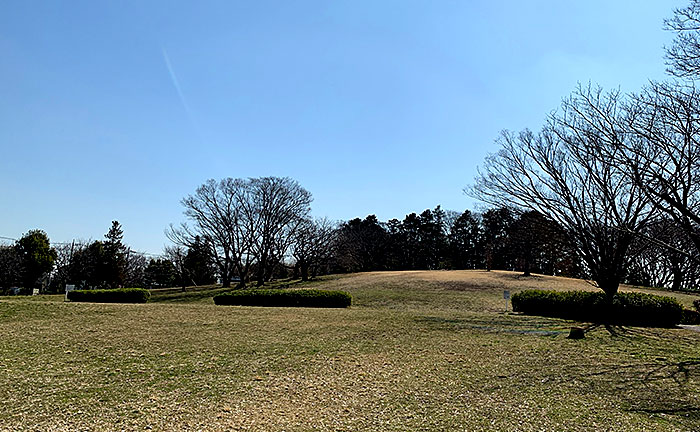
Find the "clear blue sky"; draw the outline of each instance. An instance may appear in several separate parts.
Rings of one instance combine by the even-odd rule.
[[[159,253],[167,242],[163,233],[168,224],[183,221],[179,200],[209,178],[275,176],[292,176],[314,195],[314,215],[345,219],[374,213],[383,220],[442,204],[443,208],[461,211],[475,204],[462,194],[501,129],[539,128],[545,117],[581,81],[634,91],[651,79],[664,78],[663,48],[673,37],[662,29],[663,20],[685,1],[515,1],[374,1],[152,1],[3,1],[0,15],[0,236],[18,237],[33,227],[45,230],[53,241],[101,238],[115,218],[123,224],[126,242],[137,250]]]

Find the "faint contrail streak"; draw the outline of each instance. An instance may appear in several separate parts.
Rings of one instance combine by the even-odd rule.
[[[193,126],[197,132],[201,137],[201,132],[197,123],[195,120],[193,112],[186,100],[186,99],[182,91],[177,77],[173,68],[166,50],[162,47],[162,52],[165,63],[171,79],[171,81],[176,90],[180,100]]]

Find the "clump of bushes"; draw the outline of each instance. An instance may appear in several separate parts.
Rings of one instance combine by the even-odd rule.
[[[696,325],[700,324],[700,314],[697,310],[689,309],[683,309],[683,314],[681,322],[683,324]]]
[[[84,290],[74,290],[67,293],[68,300],[76,302],[116,303],[146,303],[151,295],[148,290],[139,288],[122,288],[118,289],[106,289]]]
[[[695,310],[689,309],[683,309],[683,317],[681,323],[683,324],[696,325],[700,325],[700,299],[698,299],[693,301],[693,305],[695,308]]]
[[[339,291],[317,290],[310,289],[298,290],[266,289],[255,289],[249,290],[234,291],[217,295],[213,298],[216,305],[264,306],[273,307],[306,307],[329,308],[344,308],[350,306],[352,299],[349,293]]]
[[[672,327],[680,323],[683,317],[683,306],[674,298],[643,293],[617,293],[611,302],[603,292],[527,290],[512,295],[512,302],[513,310],[527,314],[560,318],[588,322],[622,325],[657,327]]]

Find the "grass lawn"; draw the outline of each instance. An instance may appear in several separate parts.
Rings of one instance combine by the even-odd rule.
[[[64,303],[62,296],[0,297],[0,430],[160,430],[164,431],[227,430],[431,431],[534,430],[700,431],[700,334],[682,329],[628,328],[615,338],[601,328],[589,332],[583,341],[565,339],[572,322],[504,313],[503,288],[516,292],[523,288],[593,289],[583,281],[540,276],[521,278],[514,272],[437,271],[433,272],[382,272],[329,277],[297,286],[350,291],[355,305],[342,310],[214,306],[211,297],[222,289],[208,286],[183,293],[176,289],[154,291],[151,303],[137,305]],[[688,307],[698,297],[673,294]]]

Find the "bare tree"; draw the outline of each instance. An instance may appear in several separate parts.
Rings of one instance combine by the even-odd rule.
[[[638,285],[668,288],[675,291],[680,290],[698,290],[697,285],[700,274],[700,258],[694,250],[691,240],[675,222],[665,217],[661,217],[643,229],[632,247],[639,248],[638,241],[641,241],[641,251],[635,257],[627,282]],[[651,243],[649,239],[655,240]]]
[[[336,224],[325,218],[313,220],[309,219],[304,220],[294,234],[291,249],[291,254],[299,271],[302,280],[305,281],[309,279],[310,275],[315,276],[320,272],[323,267],[328,267],[333,255],[333,247],[335,243],[335,236],[337,232]]]
[[[675,9],[673,18],[665,20],[665,25],[666,29],[676,32],[676,38],[670,48],[667,48],[666,58],[667,60],[668,72],[678,77],[691,77],[700,75],[700,0],[691,0],[688,7]]]
[[[184,247],[177,245],[167,246],[164,249],[164,256],[173,263],[177,276],[178,282],[180,283],[182,291],[185,292],[187,284],[191,281],[191,277],[188,273],[185,263],[187,252]]]
[[[146,283],[145,273],[148,262],[146,256],[140,253],[133,251],[129,248],[126,255],[126,261],[124,286],[129,287],[143,287]]]
[[[543,130],[538,135],[527,130],[518,134],[504,132],[498,141],[501,150],[488,158],[473,187],[465,190],[468,194],[483,201],[498,205],[513,205],[522,209],[537,211],[561,225],[569,234],[592,279],[610,298],[616,294],[630,262],[630,248],[635,232],[646,224],[653,215],[645,194],[627,175],[610,160],[616,157],[616,143],[628,139],[624,125],[624,113],[620,106],[618,93],[603,94],[599,89],[580,89],[564,102],[560,113],[551,115]]]
[[[178,246],[191,247],[198,237],[206,245],[212,260],[216,265],[224,287],[228,287],[234,274],[239,277],[241,287],[245,286],[253,264],[257,265],[258,285],[263,285],[269,274],[269,267],[279,262],[288,252],[294,233],[310,211],[311,194],[290,178],[264,177],[264,178],[209,180],[197,189],[195,193],[181,200],[192,226],[183,223],[178,227],[171,226],[165,235]]]
[[[80,245],[76,246],[75,241],[70,243],[58,244],[54,246],[56,253],[56,259],[54,263],[54,269],[52,273],[51,284],[50,288],[54,292],[60,292],[65,289],[65,284],[68,283],[70,276],[71,265],[73,261],[73,257],[75,250],[80,249]]]
[[[264,177],[250,180],[253,202],[251,215],[254,219],[255,232],[253,249],[257,264],[257,286],[263,285],[268,277],[270,266],[278,263],[285,257],[294,239],[294,234],[304,223],[308,216],[312,199],[311,194],[294,180],[288,178]]]
[[[672,83],[653,83],[642,92],[632,96],[628,105],[630,139],[626,141],[616,143],[614,163],[625,167],[625,171],[636,185],[643,190],[654,207],[672,219],[690,238],[695,246],[696,251],[700,251],[700,146],[698,142],[700,138],[700,94],[693,83],[670,82]]]
[[[236,222],[235,216],[238,211],[234,201],[234,197],[222,186],[228,179],[220,182],[210,179],[198,188],[194,195],[189,195],[180,202],[185,208],[184,214],[192,222],[193,226],[183,223],[178,227],[170,226],[165,235],[174,243],[179,246],[188,247],[192,246],[197,236],[206,244],[212,260],[215,264],[224,287],[229,287],[231,282],[233,267],[233,226]]]
[[[238,286],[243,289],[248,281],[251,268],[256,259],[255,250],[255,241],[258,234],[260,221],[258,217],[257,204],[257,198],[252,187],[252,179],[228,179],[221,180],[221,187],[224,194],[230,196],[233,204],[228,222],[229,240],[231,244],[231,253],[233,261],[234,272],[239,277]]]

